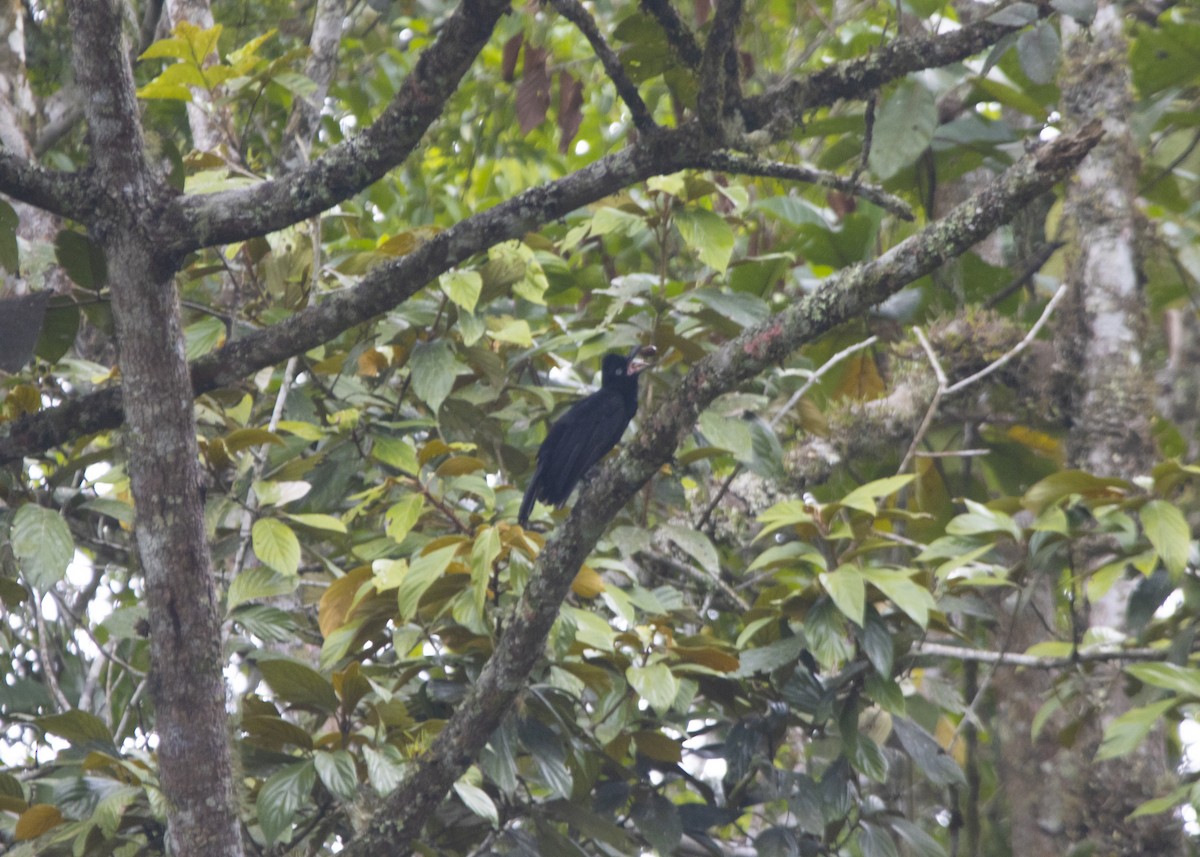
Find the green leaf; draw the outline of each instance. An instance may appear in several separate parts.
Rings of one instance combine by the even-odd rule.
[[[495,804],[485,790],[461,779],[454,783],[454,790],[466,807],[476,815],[490,822],[495,829],[499,826],[499,813]]]
[[[616,233],[631,236],[640,233],[645,227],[645,221],[641,216],[610,207],[597,209],[591,219],[591,234],[599,236]]]
[[[960,536],[986,535],[998,533],[1010,536],[1013,540],[1019,543],[1022,539],[1022,529],[1008,514],[993,510],[973,500],[964,499],[968,512],[955,517],[946,525],[946,534]]]
[[[840,612],[861,627],[864,621],[866,588],[864,577],[858,568],[848,565],[843,565],[829,573],[822,573],[819,577],[822,585],[829,594]]]
[[[374,436],[372,447],[372,456],[383,463],[395,469],[410,475],[415,475],[419,472],[420,468],[415,447],[408,437],[400,438],[384,436]]]
[[[254,489],[260,505],[269,506],[285,505],[300,499],[308,495],[312,488],[311,482],[303,481],[276,481],[262,480],[254,483]]]
[[[679,689],[679,682],[666,664],[660,662],[646,666],[631,666],[626,669],[625,675],[630,685],[661,717],[672,707]]]
[[[1035,27],[1020,34],[1017,44],[1018,54],[1022,69],[1032,82],[1041,85],[1053,82],[1057,73],[1061,46],[1056,28],[1047,21],[1041,21]]]
[[[424,497],[420,494],[413,493],[389,507],[385,515],[385,531],[389,538],[398,543],[402,542],[419,519],[424,507]]]
[[[883,827],[868,823],[862,823],[858,840],[861,848],[863,857],[899,857],[899,852],[895,843],[890,834]]]
[[[1140,512],[1141,521],[1148,539],[1173,579],[1177,581],[1186,569],[1191,540],[1190,529],[1181,511],[1172,503],[1162,500],[1152,500],[1143,506]]]
[[[460,547],[456,543],[418,557],[412,561],[407,573],[398,588],[397,598],[400,621],[408,621],[415,613],[421,598],[433,583],[443,574]]]
[[[260,561],[282,574],[292,576],[297,574],[301,557],[301,551],[299,541],[292,529],[279,520],[271,518],[262,518],[254,523],[251,532],[253,550]]]
[[[532,334],[528,322],[523,319],[514,319],[507,317],[490,317],[486,320],[490,338],[498,342],[504,342],[530,348],[533,344]]]
[[[357,773],[354,758],[347,750],[326,751],[316,750],[313,757],[315,769],[322,782],[331,793],[342,801],[350,802],[355,799],[357,791]]]
[[[1127,817],[1130,819],[1172,811],[1181,806],[1188,804],[1191,796],[1192,784],[1184,784],[1175,789],[1169,794],[1143,802]]]
[[[1023,506],[1035,514],[1040,514],[1046,507],[1074,494],[1089,498],[1099,498],[1116,500],[1135,490],[1135,486],[1124,480],[1112,478],[1102,478],[1080,470],[1066,470],[1054,473],[1031,486],[1022,499]]]
[[[904,474],[880,479],[861,485],[849,493],[839,501],[842,506],[858,510],[873,515],[877,513],[876,499],[892,496],[914,480],[915,476],[911,474]]]
[[[68,525],[57,512],[41,507],[34,503],[26,503],[17,510],[13,518],[10,530],[11,547],[26,580],[37,592],[44,594],[55,584],[63,579],[74,555],[75,545]]]
[[[338,518],[327,514],[309,513],[301,514],[287,514],[287,518],[308,528],[345,534],[349,531],[344,522]]]
[[[442,290],[450,299],[456,305],[467,312],[473,312],[482,293],[483,279],[478,271],[463,271],[455,270],[442,275],[439,279],[439,283]]]
[[[671,525],[662,525],[657,529],[671,541],[688,554],[711,576],[717,579],[720,575],[720,560],[716,549],[709,538],[700,531],[686,527]]]
[[[55,239],[55,258],[73,282],[85,288],[98,291],[107,284],[107,269],[105,256],[103,250],[82,233],[71,230],[63,230],[58,233]]]
[[[753,436],[749,424],[743,420],[720,414],[710,408],[699,417],[699,428],[710,445],[732,452],[742,463],[748,463],[752,457]]]
[[[409,360],[413,392],[436,413],[453,388],[458,372],[458,364],[450,344],[442,339],[429,343],[417,343]]]
[[[1200,700],[1200,668],[1184,667],[1169,663],[1148,662],[1126,666],[1125,671],[1140,681],[1150,685],[1172,691],[1195,700]]]
[[[1179,704],[1180,699],[1172,697],[1149,705],[1135,708],[1119,716],[1106,727],[1102,743],[1095,756],[1096,762],[1121,756],[1137,748],[1157,725],[1165,714]]]
[[[1009,5],[988,16],[986,20],[991,23],[1009,26],[1024,26],[1037,20],[1038,16],[1037,8],[1032,3],[1024,2],[1016,2]]]
[[[874,781],[881,783],[886,781],[889,768],[888,762],[879,745],[864,734],[859,734],[850,749],[849,760],[854,768]]]
[[[227,330],[225,324],[221,319],[211,316],[205,316],[194,323],[187,325],[184,331],[185,337],[185,356],[189,361],[197,359],[213,351],[225,342]]]
[[[937,786],[966,786],[965,775],[957,763],[927,731],[915,722],[907,718],[894,718],[893,729],[905,751],[913,761],[915,769],[921,772],[924,777]]]
[[[721,273],[726,272],[734,247],[734,234],[728,223],[721,217],[708,209],[686,208],[675,213],[674,221],[685,243],[696,252],[703,263]]]
[[[226,611],[231,612],[237,607],[250,601],[286,595],[295,591],[299,584],[298,576],[281,574],[268,567],[258,566],[242,571],[230,584],[226,600]]]
[[[390,744],[385,744],[377,748],[367,745],[363,747],[363,757],[367,767],[368,780],[379,796],[385,796],[395,789],[403,777],[405,769],[404,759],[399,749]]]
[[[764,526],[755,537],[755,541],[780,528],[813,523],[813,519],[809,510],[809,506],[804,500],[789,500],[774,505],[758,515],[758,521]]]
[[[331,682],[307,665],[282,658],[256,660],[256,665],[271,690],[282,700],[288,704],[331,715],[337,710],[339,703]]]
[[[69,351],[74,344],[79,330],[80,310],[75,304],[59,305],[50,304],[45,314],[34,350],[39,357],[50,363],[56,363]]]
[[[671,801],[657,792],[651,792],[634,799],[630,813],[630,817],[641,834],[660,855],[669,855],[674,853],[681,840],[683,829],[678,807]]]
[[[19,253],[16,230],[19,224],[19,219],[13,207],[6,201],[0,199],[0,266],[12,274],[17,274],[19,270]]]
[[[818,548],[806,542],[794,541],[778,545],[772,545],[756,557],[747,569],[748,573],[776,565],[792,568],[798,567],[820,572],[826,569],[825,557]]]
[[[881,179],[888,179],[915,161],[931,144],[937,125],[937,109],[934,95],[928,88],[914,80],[906,79],[900,83],[878,111],[869,158],[870,169]]]
[[[76,709],[62,713],[36,718],[36,724],[46,732],[57,736],[76,746],[98,743],[107,746],[112,746],[113,740],[108,728],[101,719],[86,711]]]
[[[316,769],[312,761],[304,761],[289,766],[270,777],[260,789],[256,803],[259,823],[268,844],[274,843],[291,825],[298,811],[307,804],[316,778]]]
[[[470,561],[471,565],[471,579],[476,608],[481,614],[486,602],[488,589],[493,572],[493,563],[501,553],[502,545],[500,534],[495,527],[485,527],[477,535],[472,548]]]

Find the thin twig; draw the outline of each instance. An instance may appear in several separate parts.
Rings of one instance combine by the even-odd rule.
[[[1124,649],[1107,647],[1079,651],[1067,656],[1038,656],[1002,651],[981,650],[958,646],[929,642],[922,642],[915,646],[911,654],[917,657],[923,656],[944,657],[993,665],[1042,669],[1060,669],[1074,667],[1081,663],[1166,661],[1171,652],[1165,648],[1142,648]]]
[[[821,187],[839,191],[868,201],[906,221],[914,221],[914,215],[910,206],[903,200],[877,186],[860,184],[855,176],[848,177],[824,170],[769,160],[751,155],[722,152],[714,152],[701,157],[699,166],[733,173],[809,183]]]
[[[878,336],[872,335],[866,339],[847,347],[831,356],[823,365],[810,374],[804,385],[799,388],[776,413],[767,423],[773,430],[785,415],[804,397],[821,378],[842,361],[856,353],[872,346],[878,341]]]
[[[1000,369],[1029,346],[1048,320],[1057,306],[1066,295],[1068,287],[1064,282],[1053,295],[1040,316],[1023,339],[1015,346],[995,361],[976,373],[955,383],[946,389],[945,394],[952,395]]]
[[[735,589],[717,576],[709,574],[686,563],[681,562],[665,554],[655,551],[643,550],[638,553],[655,563],[665,566],[671,570],[685,575],[699,582],[710,586],[714,585],[739,609],[743,611],[749,610],[751,606]]]
[[[36,630],[38,639],[37,648],[45,683],[51,694],[62,711],[70,711],[73,707],[61,689],[54,667],[54,663],[46,637],[46,625],[41,605],[41,598],[36,595],[31,601],[35,619]]]
[[[963,450],[927,451],[919,451],[914,454],[919,458],[963,458],[990,455],[993,451],[989,449],[967,449]]]
[[[125,660],[107,649],[97,638],[88,623],[81,620],[70,608],[63,597],[57,592],[52,589],[51,594],[61,611],[69,617],[76,628],[83,630],[97,648],[103,657],[127,671],[139,677],[144,677],[146,672],[135,667]]]
[[[985,304],[985,308],[992,309],[1027,283],[1058,249],[1064,246],[1065,242],[1056,240],[1042,244],[1033,250],[1026,259],[1021,269],[1015,277],[999,291],[989,297]]]
[[[1200,143],[1200,130],[1198,130],[1189,144],[1159,173],[1139,189],[1139,195],[1144,194],[1157,183],[1169,175],[1181,164],[1190,157],[1192,153]]]
[[[579,0],[550,0],[551,5],[565,18],[573,23],[587,39],[621,98],[630,110],[635,127],[643,134],[652,134],[657,128],[652,116],[635,85],[627,75],[620,61],[599,30],[594,19]]]
[[[1067,285],[1063,284],[1050,299],[1041,315],[1021,341],[999,358],[972,375],[958,381],[952,385],[948,385],[946,375],[932,347],[920,327],[914,327],[914,332],[929,358],[939,384],[929,407],[897,472],[903,474],[917,453],[917,448],[927,433],[942,399],[965,389],[997,371],[1011,361],[1032,343],[1067,292]]]
[[[233,565],[234,576],[242,570],[251,542],[251,533],[255,515],[259,505],[257,496],[252,487],[246,501],[241,524],[240,538]],[[287,361],[268,426],[268,431],[275,432],[282,415],[285,402],[295,374],[298,358],[294,356]],[[264,470],[267,457],[265,451],[260,449],[255,456],[252,483],[260,479]]]
[[[947,390],[947,377],[934,350],[919,326],[914,326],[914,332],[931,363],[937,379],[937,386],[933,398],[917,431],[898,469],[897,474],[904,473],[929,429],[941,401]]]
[[[138,705],[142,696],[148,688],[149,683],[147,677],[142,677],[130,698],[125,705],[121,719],[113,733],[114,739],[118,739],[125,733],[129,720],[138,709]]]

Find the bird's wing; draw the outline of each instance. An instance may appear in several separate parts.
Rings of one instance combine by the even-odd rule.
[[[579,401],[553,425],[539,453],[539,474],[540,498],[549,503],[560,505],[565,502],[581,477],[619,441],[631,418],[620,396],[612,391],[603,389]]]

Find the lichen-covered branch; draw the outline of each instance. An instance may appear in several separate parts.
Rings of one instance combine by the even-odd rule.
[[[435,41],[421,55],[419,61],[381,117],[357,136],[330,148],[308,166],[246,189],[180,197],[165,215],[174,244],[170,249],[179,253],[263,235],[307,219],[360,192],[406,159],[438,116],[510,4],[510,0],[465,0],[444,22]]]
[[[91,183],[86,173],[69,173],[49,169],[7,150],[0,149],[0,192],[16,200],[45,210],[58,216],[81,220],[90,207]]]
[[[800,165],[777,162],[755,156],[721,151],[705,155],[689,167],[710,169],[731,174],[758,176],[813,184],[862,198],[907,221],[915,220],[912,209],[906,202],[874,185],[865,185],[849,177]]]

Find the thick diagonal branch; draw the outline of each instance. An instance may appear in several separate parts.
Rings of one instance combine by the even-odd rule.
[[[436,806],[486,744],[541,659],[545,641],[577,571],[614,516],[660,467],[669,461],[682,437],[691,430],[700,412],[718,396],[771,367],[805,343],[866,310],[954,256],[962,254],[1073,169],[1102,135],[1098,124],[1060,138],[1019,161],[987,189],[966,201],[944,218],[888,251],[875,261],[851,267],[831,278],[821,290],[748,331],[697,363],[680,385],[657,405],[633,443],[584,487],[574,508],[545,549],[492,657],[428,753],[417,761],[414,772],[392,793],[367,829],[342,852],[348,857],[407,851]]]
[[[204,247],[245,240],[290,226],[322,212],[365,189],[407,158],[433,123],[490,36],[499,18],[508,10],[511,0],[466,0],[445,20],[435,41],[425,51],[382,116],[358,136],[329,149],[308,166],[251,188],[181,197],[166,215],[177,238],[172,250],[181,253]]]

